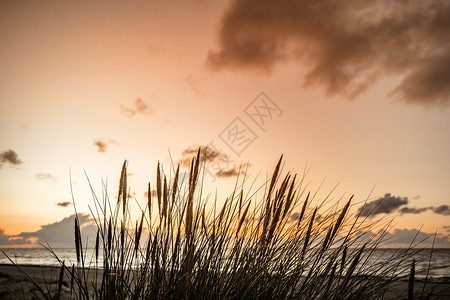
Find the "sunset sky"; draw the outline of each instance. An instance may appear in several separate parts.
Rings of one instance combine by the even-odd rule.
[[[307,172],[308,190],[316,191],[323,182],[315,201],[323,200],[335,186],[331,199],[344,201],[355,194],[352,212],[357,212],[366,199],[371,207],[385,197],[375,212],[375,218],[389,212],[396,217],[392,231],[401,240],[421,227],[427,233],[438,232],[438,246],[450,247],[450,5],[447,1],[263,1],[259,0],[205,1],[0,1],[0,246],[28,245],[54,239],[51,230],[66,230],[71,235],[70,217],[73,213],[71,182],[78,212],[88,213],[93,201],[86,174],[98,195],[102,195],[102,180],[107,181],[111,198],[117,193],[117,183],[123,161],[128,160],[130,188],[138,202],[145,205],[147,181],[155,182],[157,161],[170,175],[171,161],[183,163],[200,146],[210,145],[211,150],[204,177],[206,193],[225,195],[232,189],[241,163],[248,165],[249,181],[265,182],[282,153],[285,160],[284,171]]]

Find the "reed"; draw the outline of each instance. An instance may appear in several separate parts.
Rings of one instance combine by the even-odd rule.
[[[70,279],[70,296],[75,299],[382,299],[387,287],[409,273],[406,258],[393,255],[388,265],[369,260],[382,241],[389,224],[379,226],[376,221],[359,220],[359,216],[350,213],[352,198],[340,209],[324,210],[321,205],[313,206],[314,200],[309,191],[302,187],[295,174],[282,175],[282,156],[276,165],[264,196],[258,199],[254,194],[246,194],[242,185],[238,185],[224,201],[223,207],[217,207],[218,199],[204,198],[197,187],[202,171],[200,150],[192,160],[188,181],[179,178],[179,165],[172,179],[161,176],[161,164],[157,164],[156,192],[157,201],[153,201],[151,186],[149,182],[146,207],[142,209],[139,220],[131,220],[130,207],[127,188],[127,161],[122,167],[116,205],[111,204],[106,192],[103,201],[94,198],[94,205],[98,208],[93,216],[98,227],[95,243],[95,264],[88,264],[83,257],[82,237],[77,218],[75,218],[75,244],[78,268],[67,266],[61,261],[61,269]],[[360,234],[368,228],[379,229],[379,234],[366,241],[359,240]],[[53,298],[41,287],[37,290],[42,298]],[[56,294],[58,298],[62,296],[60,285]],[[291,218],[298,209],[297,219]],[[152,215],[153,208],[157,211],[157,215]],[[411,296],[411,286],[406,293]],[[410,273],[413,274],[414,262]]]

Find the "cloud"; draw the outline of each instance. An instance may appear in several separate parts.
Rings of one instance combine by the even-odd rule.
[[[55,204],[56,206],[61,207],[67,207],[71,205],[72,203],[73,202],[66,201],[64,202],[60,202]]]
[[[378,214],[390,213],[394,211],[400,207],[400,206],[408,204],[408,198],[402,197],[404,198],[391,196],[391,194],[384,194],[386,195],[382,198],[368,202],[363,206],[359,208],[359,212],[361,216],[366,217],[366,216],[373,217]]]
[[[433,213],[445,215],[447,216],[450,215],[450,207],[447,205],[442,205],[438,207],[434,207],[431,209],[435,212]]]
[[[248,164],[244,164],[240,166],[235,165],[232,167],[228,169],[222,169],[216,172],[215,175],[220,178],[226,178],[235,177],[241,174],[242,175],[246,174],[245,173],[246,167],[250,165]]]
[[[419,214],[428,210],[432,208],[429,207],[417,208],[403,207],[399,209],[399,212],[403,214]]]
[[[420,231],[414,228],[412,229],[402,229],[396,228],[391,232],[387,232],[383,230],[376,235],[376,234],[370,231],[359,232],[356,236],[357,241],[361,244],[369,241],[377,236],[384,235],[383,240],[380,245],[381,247],[398,248],[407,248],[414,244],[418,248],[425,247],[429,247],[433,246],[434,233],[428,233]],[[448,235],[438,234],[436,236],[434,247],[437,248],[450,248],[450,239]]]
[[[433,234],[422,232],[417,229],[394,229],[393,233],[388,233],[384,239],[394,242],[392,243],[400,244],[405,247],[409,246],[414,239],[415,244],[421,241],[420,245],[424,246],[426,245],[431,246],[433,241]],[[442,235],[436,235],[435,247],[439,248],[442,247],[450,247],[450,240],[448,236]]]
[[[126,107],[122,105],[120,106],[122,110],[122,111],[126,116],[131,117],[135,116],[137,114],[151,114],[153,111],[149,103],[146,102],[140,98],[137,98],[134,103],[134,107],[132,108]]]
[[[21,242],[33,240],[36,240],[36,243],[41,243],[45,244],[47,243],[54,248],[69,248],[74,247],[74,226],[75,214],[65,218],[60,221],[50,224],[41,226],[41,229],[34,232],[23,232],[14,237],[9,237],[15,239],[15,242]],[[95,236],[96,228],[91,217],[86,214],[78,214],[83,242],[87,239],[92,242],[95,241]]]
[[[4,229],[0,228],[0,246],[13,245],[20,245],[31,244],[31,241],[29,240],[24,239],[20,238],[18,239],[6,234],[5,233]]]
[[[206,167],[206,171],[209,175],[218,177],[219,178],[226,178],[235,177],[241,174],[245,174],[246,169],[251,165],[247,163],[240,166],[232,163],[234,162],[227,154],[216,149],[210,146],[194,145],[196,146],[190,146],[182,152],[182,158],[177,162],[181,165],[188,168],[190,167],[193,157],[196,157],[198,151],[200,148],[200,160],[205,163]]]
[[[51,179],[52,180],[56,179],[52,174],[48,173],[39,173],[35,174],[35,177],[40,180],[47,180]]]
[[[229,159],[227,155],[210,147],[206,146],[195,145],[187,147],[182,153],[182,158],[177,162],[181,165],[185,167],[190,167],[192,158],[196,157],[197,153],[200,147],[200,159],[206,163],[211,163],[217,160],[224,160]]]
[[[191,166],[192,158],[197,156],[198,149],[200,149],[200,158],[201,162],[204,162],[206,166],[205,171],[211,176],[221,178],[229,178],[238,176],[240,174],[245,174],[246,170],[250,165],[249,163],[241,164],[240,166],[235,164],[233,160],[225,153],[218,150],[210,146],[205,146],[197,145],[187,147],[181,154],[181,159],[176,162],[184,167],[188,168]]]
[[[1,152],[0,155],[0,167],[1,167],[3,163],[8,163],[12,165],[19,165],[23,163],[19,158],[18,154],[14,151],[10,149],[9,150]]]
[[[235,176],[239,175],[239,169],[235,167],[225,170],[220,170],[214,174],[218,177],[226,178],[233,177],[237,177]]]
[[[430,210],[436,214],[439,214],[447,216],[450,215],[450,205],[443,205],[436,207],[422,207],[420,208],[404,206],[409,203],[408,197],[395,197],[388,193],[382,198],[377,199],[367,203],[363,206],[359,208],[358,212],[360,212],[362,217],[373,217],[378,214],[382,214],[389,213],[393,212],[397,210],[400,214],[419,214]]]
[[[208,65],[214,70],[230,69],[236,71],[269,74],[281,63],[294,62],[299,64],[299,72],[303,74],[303,84],[307,86],[318,85],[324,87],[328,95],[342,95],[351,99],[363,92],[379,78],[389,76],[400,76],[401,81],[390,94],[410,104],[433,105],[450,105],[450,38],[450,2],[437,0],[425,1],[366,1],[360,0],[338,1],[300,1],[280,0],[275,3],[269,0],[232,0],[222,17],[218,33],[218,47],[209,51],[207,58]]]
[[[94,145],[98,147],[97,148],[98,152],[102,152],[103,153],[107,151],[107,149],[108,145],[104,142],[105,141],[99,140],[98,139],[94,141]]]
[[[97,139],[94,141],[94,145],[97,147],[97,151],[103,153],[107,151],[109,147],[109,146],[113,145],[117,145],[120,144],[116,141],[112,139],[107,140],[109,141],[105,141],[102,139]]]

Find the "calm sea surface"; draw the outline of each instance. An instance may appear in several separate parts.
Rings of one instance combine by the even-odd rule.
[[[399,249],[378,249],[369,257],[368,264],[381,263],[388,263],[393,256],[398,257],[405,257],[405,265],[409,265],[414,257],[416,260],[416,278],[423,278],[426,276],[430,257],[430,250],[413,251],[409,250],[406,256],[405,250]],[[14,262],[19,264],[36,265],[58,266],[59,264],[54,255],[47,250],[42,248],[34,248],[30,249],[18,248],[13,248],[9,249],[0,249],[0,264],[11,264],[7,258],[1,251],[7,254]],[[431,267],[429,271],[429,278],[438,279],[450,278],[450,249],[434,249],[431,260]],[[66,266],[76,262],[76,254],[75,249],[54,249],[55,253],[61,260],[65,260]],[[95,258],[93,249],[85,249],[85,261],[87,266],[91,262],[91,266],[95,266]],[[99,256],[99,267],[101,267],[102,258]]]

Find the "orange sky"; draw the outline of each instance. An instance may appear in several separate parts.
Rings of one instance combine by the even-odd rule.
[[[333,199],[355,194],[356,203],[365,200],[372,189],[371,201],[389,195],[387,209],[397,216],[396,229],[418,229],[423,223],[425,232],[439,231],[443,245],[449,246],[450,144],[449,129],[450,75],[445,67],[450,51],[448,26],[442,23],[450,9],[444,1],[432,1],[424,8],[419,4],[394,2],[393,7],[357,6],[332,4],[319,8],[301,1],[291,7],[286,0],[272,6],[266,1],[168,1],[126,2],[116,1],[72,3],[68,1],[49,2],[1,1],[0,8],[0,187],[0,240],[9,245],[8,238],[24,232],[36,232],[44,225],[58,222],[73,213],[73,206],[62,207],[55,204],[71,201],[69,172],[71,176],[79,212],[88,213],[91,196],[84,170],[100,195],[102,178],[107,180],[113,194],[123,159],[129,159],[130,186],[138,201],[143,201],[148,180],[154,181],[157,160],[170,166],[169,150],[175,162],[181,159],[183,151],[191,146],[213,144],[235,162],[222,168],[228,171],[241,162],[250,162],[249,177],[263,180],[272,170],[280,155],[285,154],[285,169],[302,173],[305,165],[312,166],[308,177],[312,191],[326,178],[318,196],[323,198],[338,183]],[[237,118],[252,130],[256,139],[238,154],[222,138]],[[262,91],[278,109],[261,128],[245,111],[253,107]],[[205,176],[207,190],[224,195],[233,187],[234,178]],[[428,15],[419,22],[395,23],[399,20],[416,20],[424,10]],[[411,5],[403,19],[398,16],[403,5]],[[372,20],[363,14],[372,10],[376,13]],[[395,204],[398,199],[406,199],[406,204]]]

